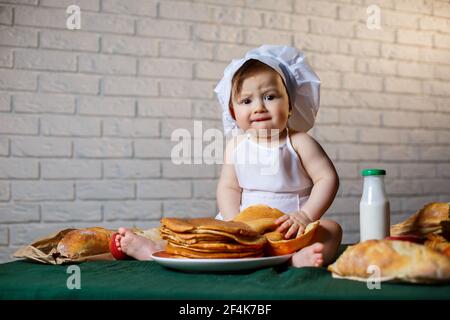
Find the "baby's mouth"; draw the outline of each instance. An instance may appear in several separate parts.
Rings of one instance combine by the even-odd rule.
[[[262,118],[251,120],[251,122],[261,122],[271,120],[271,117],[262,117]]]

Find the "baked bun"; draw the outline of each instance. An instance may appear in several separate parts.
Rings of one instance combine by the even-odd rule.
[[[90,256],[109,252],[109,244],[113,231],[108,230],[100,227],[94,227],[92,228],[78,229],[68,232],[59,242],[57,246],[57,252],[61,256],[73,259],[86,256]]]

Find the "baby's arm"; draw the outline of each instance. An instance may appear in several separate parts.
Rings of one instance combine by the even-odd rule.
[[[336,195],[339,185],[339,179],[336,171],[334,165],[320,145],[308,134],[299,132],[293,135],[292,139],[293,145],[299,155],[305,169],[312,180],[313,186],[309,198],[302,208],[302,210],[311,221],[316,221],[322,216],[332,203]]]
[[[234,149],[235,140],[231,139],[227,144],[225,155],[225,160],[222,169],[217,189],[217,199],[220,212],[224,220],[232,220],[240,211],[240,205],[242,190],[240,187],[236,176],[232,154]]]

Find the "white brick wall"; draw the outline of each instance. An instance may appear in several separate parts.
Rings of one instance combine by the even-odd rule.
[[[444,0],[346,1],[285,0],[281,1],[241,0],[225,1],[207,0],[0,0],[0,261],[8,261],[10,253],[20,246],[60,228],[100,225],[115,228],[121,225],[147,227],[156,226],[162,216],[213,216],[217,211],[215,192],[220,166],[200,165],[177,166],[170,162],[172,130],[182,127],[193,132],[193,120],[203,120],[203,130],[221,127],[220,109],[212,91],[228,62],[253,47],[266,43],[295,45],[303,50],[323,82],[318,125],[311,131],[334,161],[341,178],[341,187],[337,197],[327,215],[342,223],[345,242],[358,240],[358,205],[362,187],[361,169],[369,167],[385,167],[388,173],[386,181],[393,213],[392,221],[397,223],[428,201],[450,201],[450,3]],[[369,30],[366,26],[366,7],[380,2],[382,30]],[[81,30],[66,30],[66,9],[71,3],[81,6]]]

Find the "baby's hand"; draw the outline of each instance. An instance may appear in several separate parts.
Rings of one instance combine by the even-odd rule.
[[[310,223],[309,219],[306,218],[306,214],[303,212],[293,212],[283,216],[279,218],[274,222],[280,226],[275,230],[282,233],[288,230],[285,234],[285,238],[288,239],[292,237],[298,237],[304,232],[306,225]]]

